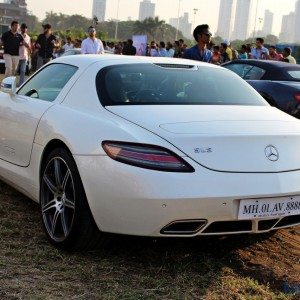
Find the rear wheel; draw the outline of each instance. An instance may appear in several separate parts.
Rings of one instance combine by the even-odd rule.
[[[76,251],[94,248],[100,241],[101,235],[93,219],[86,197],[84,190],[76,164],[71,154],[63,148],[53,150],[48,156],[42,168],[40,190],[40,206],[43,225],[47,236],[51,243],[57,247],[63,249]]]

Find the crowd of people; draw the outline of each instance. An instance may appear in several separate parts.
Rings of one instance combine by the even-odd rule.
[[[73,48],[79,48],[82,54],[103,54],[106,52],[118,55],[142,55],[156,57],[166,57],[183,58],[206,62],[220,65],[219,64],[236,59],[257,59],[281,61],[296,64],[296,61],[292,54],[291,48],[284,48],[283,53],[278,53],[275,46],[264,47],[264,38],[256,38],[256,42],[254,46],[247,44],[241,46],[241,50],[234,49],[229,41],[225,40],[219,45],[214,44],[212,40],[212,34],[208,25],[204,24],[197,26],[194,30],[193,35],[196,42],[195,46],[188,48],[183,39],[181,39],[173,43],[161,41],[157,43],[153,40],[142,49],[136,49],[131,38],[124,42],[108,42],[102,41],[96,37],[96,29],[91,25],[87,31],[88,37],[83,40],[77,39],[72,41],[71,37],[67,37],[65,41],[59,41],[57,37],[52,34],[52,28],[50,24],[43,25],[43,32],[38,36],[37,40],[31,40],[29,35],[27,25],[23,23],[20,27],[18,21],[12,21],[10,30],[4,33],[1,38],[1,43],[4,47],[5,73],[5,77],[15,74],[18,68],[20,76],[20,85],[24,82],[29,60],[31,60],[32,70],[37,70],[52,59]]]

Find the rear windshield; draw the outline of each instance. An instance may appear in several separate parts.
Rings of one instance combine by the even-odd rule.
[[[258,93],[243,80],[231,71],[220,68],[203,67],[183,68],[175,67],[163,67],[152,64],[127,64],[107,67],[102,69],[97,75],[96,80],[96,85],[99,98],[103,106],[124,105],[197,105],[239,105],[266,106],[268,105]]]

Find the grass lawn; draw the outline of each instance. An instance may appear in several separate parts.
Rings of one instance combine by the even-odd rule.
[[[258,299],[299,299],[300,269],[300,228],[298,227],[265,235],[250,235],[226,237],[211,237],[191,239],[157,239],[133,238],[120,236],[112,237],[109,245],[96,251],[84,253],[68,253],[59,251],[49,245],[41,228],[38,205],[1,182],[0,183],[0,299],[144,299]]]

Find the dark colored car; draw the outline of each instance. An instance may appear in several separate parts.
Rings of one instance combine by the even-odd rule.
[[[273,106],[277,107],[283,111],[300,119],[300,65],[291,64],[284,62],[257,60],[235,60],[223,64],[222,66],[233,71],[248,82],[253,87]]]

